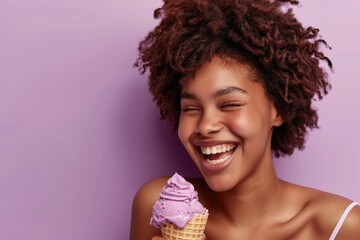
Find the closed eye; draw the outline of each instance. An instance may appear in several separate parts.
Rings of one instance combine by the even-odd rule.
[[[199,108],[198,108],[194,106],[185,106],[181,108],[181,112],[194,112],[199,111]]]
[[[222,109],[227,110],[231,110],[236,109],[244,105],[242,102],[235,101],[237,102],[228,102],[224,103],[219,107]]]

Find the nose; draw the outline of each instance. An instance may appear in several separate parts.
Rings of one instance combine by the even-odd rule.
[[[223,125],[221,122],[220,117],[215,113],[211,111],[203,111],[203,112],[201,116],[198,121],[197,126],[196,132],[202,135],[203,136],[208,136],[215,133],[219,132],[222,129]]]

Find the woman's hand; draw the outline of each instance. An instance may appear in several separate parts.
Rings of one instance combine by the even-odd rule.
[[[159,236],[155,236],[150,239],[152,240],[167,240],[164,238]],[[206,240],[206,237],[204,233],[203,236],[201,239],[202,240]]]

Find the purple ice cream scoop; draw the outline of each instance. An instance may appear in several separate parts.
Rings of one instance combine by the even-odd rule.
[[[166,185],[164,186],[160,195],[160,199],[156,201],[153,207],[153,211],[152,216],[149,223],[158,228],[163,225],[170,223],[174,224],[179,228],[184,228],[187,223],[197,214],[204,214],[206,210],[203,206],[198,199],[198,193],[194,190],[194,186],[190,183],[186,181],[183,177],[176,173],[168,180]]]

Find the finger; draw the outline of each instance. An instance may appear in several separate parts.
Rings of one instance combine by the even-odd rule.
[[[152,240],[167,240],[164,238],[159,236],[155,236],[150,239]]]

